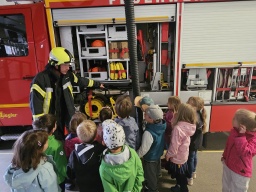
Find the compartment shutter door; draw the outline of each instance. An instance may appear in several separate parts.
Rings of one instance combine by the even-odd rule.
[[[181,39],[181,63],[187,67],[192,66],[208,66],[215,67],[221,65],[232,65],[241,62],[249,65],[256,64],[256,54],[255,50],[256,46],[256,1],[237,1],[235,2],[226,2],[204,3],[187,3],[184,5],[183,20],[183,25]]]
[[[125,10],[124,6],[119,6],[117,7],[113,7],[83,8],[61,9],[53,9],[52,12],[53,16],[53,20],[57,26],[83,25],[109,24],[121,24],[125,23]],[[167,4],[163,5],[153,5],[135,6],[135,23],[148,22],[162,22],[175,21],[176,8],[176,4]]]

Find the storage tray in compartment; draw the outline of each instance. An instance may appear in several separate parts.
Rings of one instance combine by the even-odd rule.
[[[82,50],[82,56],[87,57],[95,57],[102,56],[106,56],[106,47],[83,47]]]
[[[126,25],[112,25],[108,26],[108,37],[110,38],[119,39],[117,38],[123,39],[127,39],[127,29]]]
[[[105,30],[105,26],[103,25],[87,25],[83,26],[79,26],[79,32],[97,32],[104,31]]]
[[[85,72],[84,74],[84,78],[85,77],[96,80],[107,80],[108,78],[107,72]]]

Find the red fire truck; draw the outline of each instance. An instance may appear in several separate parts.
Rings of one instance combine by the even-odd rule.
[[[237,108],[245,108],[256,112],[256,56],[255,52],[256,42],[256,1],[192,0],[134,0],[134,7],[137,39],[138,71],[141,96],[149,96],[164,109],[169,96],[178,95],[184,103],[191,96],[201,96],[205,101],[205,107],[208,113],[207,123],[209,132],[228,131],[231,127],[232,117]],[[124,2],[123,0],[46,0],[42,2],[36,2],[25,4],[10,2],[6,5],[0,7],[0,77],[1,81],[0,110],[0,124],[1,128],[12,126],[24,126],[31,125],[32,120],[29,105],[29,92],[31,80],[39,71],[43,70],[47,62],[49,52],[51,47],[61,46],[66,48],[74,54],[76,61],[76,71],[83,77],[88,77],[112,85],[111,95],[127,91],[131,94],[131,86],[132,78],[131,70],[133,63],[130,63]],[[90,116],[96,118],[100,108],[104,105],[106,94],[91,98],[90,105],[85,101],[84,111]]]

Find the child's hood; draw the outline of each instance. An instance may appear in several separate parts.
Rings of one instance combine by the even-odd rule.
[[[14,189],[23,188],[29,188],[39,173],[41,168],[41,164],[39,164],[35,170],[32,168],[26,173],[21,169],[16,169],[11,166],[13,165],[9,165],[6,172],[4,176],[4,179],[9,186]]]
[[[249,139],[256,137],[256,131],[247,131],[246,133],[246,137]]]
[[[146,128],[147,130],[151,130],[152,131],[158,135],[162,135],[165,131],[166,127],[166,122],[167,121],[163,120],[159,123],[154,124],[150,123],[147,123]]]
[[[192,124],[187,122],[181,121],[179,122],[177,123],[179,124],[177,124],[182,131],[188,136],[192,136],[195,132],[196,128],[196,124]]]
[[[135,163],[135,155],[137,154],[131,152],[131,148],[129,153],[130,157],[126,162],[125,162],[121,164],[117,165],[112,165],[108,163],[107,164],[103,158],[102,162],[101,167],[104,167],[104,172],[106,172],[110,177],[115,179],[118,183],[124,183],[128,181],[131,176],[132,174],[133,176],[135,169],[134,171]],[[118,161],[117,159],[116,162]]]
[[[85,164],[88,163],[90,159],[94,159],[92,158],[95,154],[94,153],[95,150],[94,149],[95,146],[92,144],[86,144],[83,143],[79,144],[75,144],[75,148],[77,155],[77,156],[80,160],[83,163],[81,164]]]

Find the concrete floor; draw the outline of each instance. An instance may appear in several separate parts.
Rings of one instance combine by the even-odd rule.
[[[197,179],[194,180],[194,186],[189,186],[190,192],[221,192],[222,167],[222,164],[220,160],[222,153],[221,148],[223,149],[225,142],[226,136],[224,135],[212,134],[210,139],[208,139],[208,148],[198,152],[198,161],[199,161],[197,169]],[[13,142],[0,141],[0,192],[6,192],[10,191],[9,187],[4,183],[3,179],[3,175],[7,166],[8,166],[11,160],[12,156],[12,151],[11,149]],[[172,180],[165,170],[162,170],[163,177],[159,180],[159,192],[170,192],[170,187],[175,184],[175,180]],[[254,158],[254,164],[255,166],[253,172],[253,176],[250,182],[250,186],[248,192],[256,192],[256,158]]]

